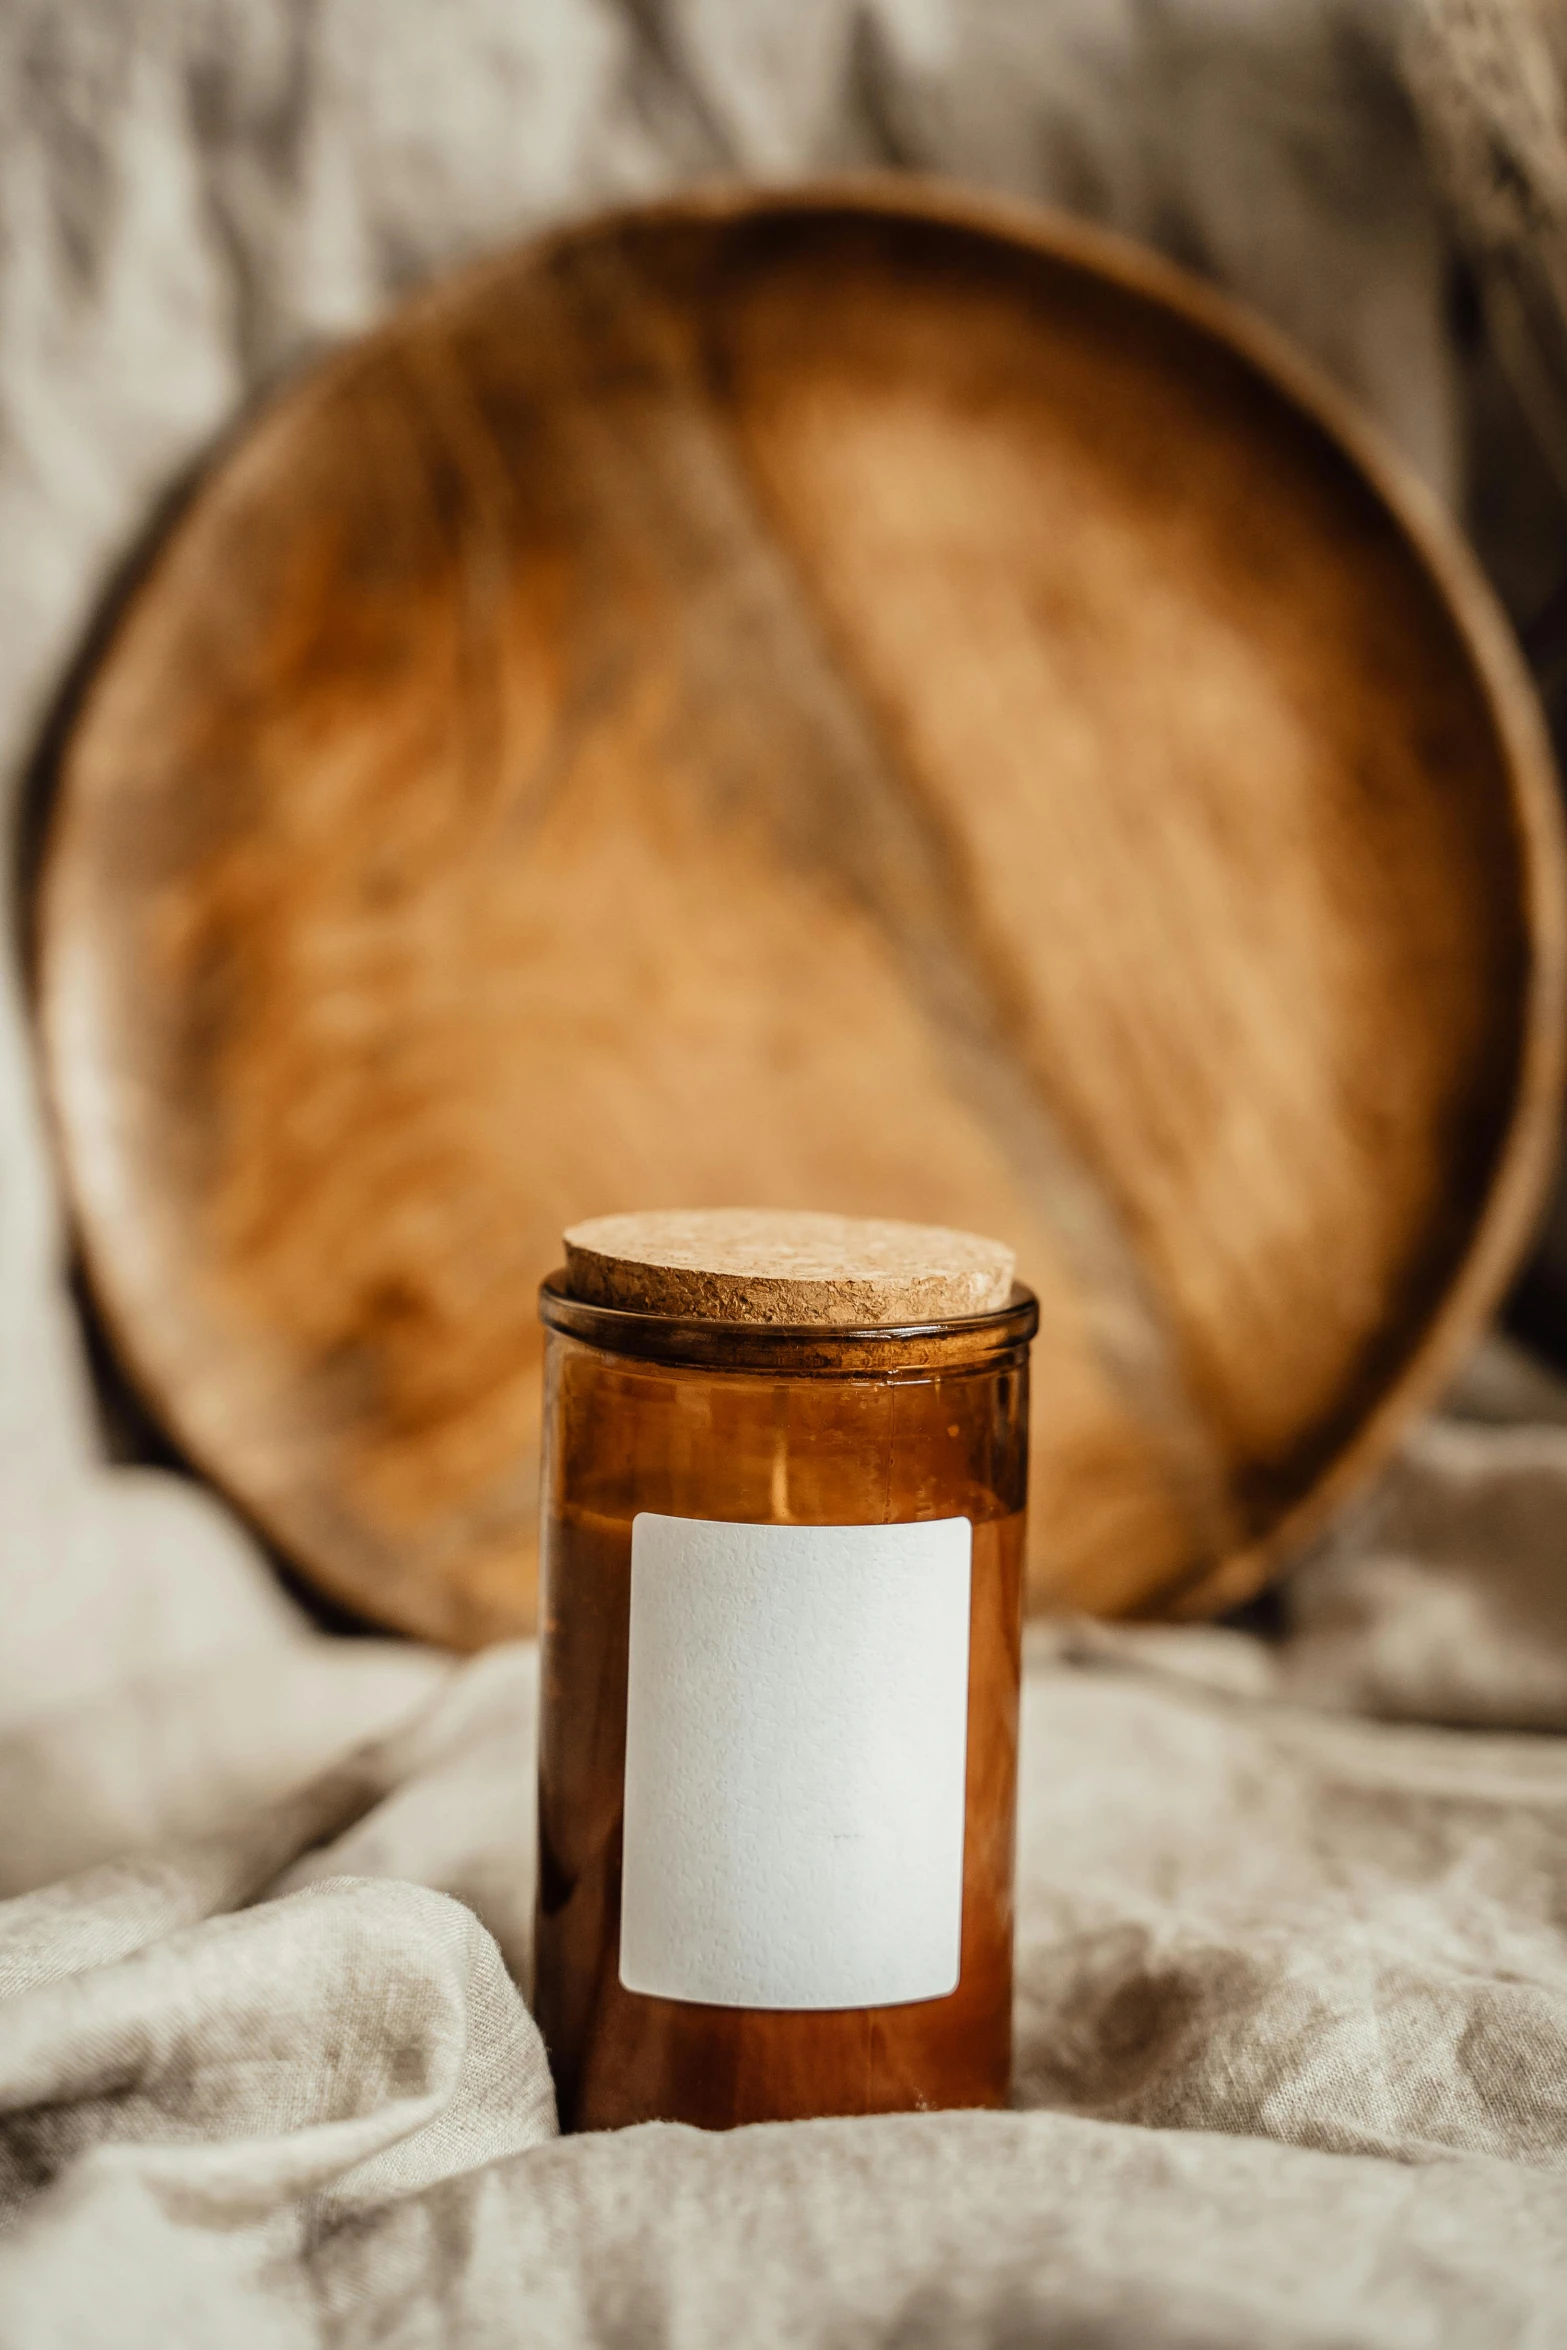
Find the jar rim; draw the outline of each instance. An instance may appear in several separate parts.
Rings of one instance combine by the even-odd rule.
[[[1032,1289],[1015,1281],[1006,1305],[979,1315],[885,1325],[775,1324],[672,1316],[642,1310],[593,1305],[570,1295],[563,1267],[540,1283],[539,1316],[547,1327],[611,1355],[732,1371],[783,1371],[826,1377],[886,1377],[899,1371],[978,1365],[1026,1348],[1038,1328],[1039,1307]]]

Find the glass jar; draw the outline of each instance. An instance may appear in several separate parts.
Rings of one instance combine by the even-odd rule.
[[[807,2116],[1005,2104],[1010,2076],[1016,1776],[1032,1294],[1018,1286],[1003,1309],[972,1318],[892,1328],[787,1327],[678,1318],[579,1302],[557,1274],[540,1291],[546,1344],[536,2011],[555,2073],[563,2127],[587,2130],[666,2118],[712,2127]]]

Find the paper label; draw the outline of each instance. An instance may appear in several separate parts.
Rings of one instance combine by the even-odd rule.
[[[620,1979],[629,1990],[698,2003],[779,2010],[843,2009],[941,1998],[956,1989],[960,1971],[972,1530],[967,1518],[898,1525],[818,1527],[733,1524],[641,1513],[634,1519],[631,1572]]]

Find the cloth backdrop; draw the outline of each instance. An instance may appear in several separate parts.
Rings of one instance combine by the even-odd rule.
[[[1367,2345],[1545,2345],[1567,2340],[1567,1417],[1559,1387],[1496,1341],[1348,1524],[1292,1578],[1277,1634],[1052,1626],[1030,1635],[1025,1712],[1016,2110],[698,2133],[664,2126],[564,2141],[527,2007],[535,1653],[500,1649],[470,1663],[315,1631],[215,1499],[115,1451],[87,1374],[31,1069],[22,986],[6,972],[0,1026],[0,2342],[27,2350],[457,2343]],[[16,821],[57,694],[115,568],[176,476],[273,379],[443,263],[576,209],[721,167],[774,176],[852,164],[942,168],[1075,205],[1161,243],[1266,308],[1365,399],[1439,491],[1468,510],[1503,589],[1523,613],[1563,548],[1559,507],[1519,404],[1554,280],[1527,274],[1559,195],[1560,98],[1538,12],[1517,0],[1518,45],[1495,50],[1495,8],[1358,0],[444,0],[4,0],[0,7],[0,763]],[[1452,301],[1455,236],[1482,301]]]

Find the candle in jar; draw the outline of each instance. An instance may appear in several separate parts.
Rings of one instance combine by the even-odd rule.
[[[565,2126],[591,2129],[659,2117],[708,2124],[1006,2102],[1009,2077],[1017,1720],[1027,1453],[1027,1350],[1038,1312],[1001,1245],[940,1229],[798,1214],[718,1211],[599,1219],[567,1234],[567,1266],[541,1292],[547,1339],[536,2012],[552,2059]]]

